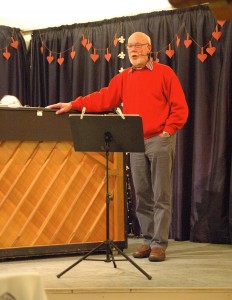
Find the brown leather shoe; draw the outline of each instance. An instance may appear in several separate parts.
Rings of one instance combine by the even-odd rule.
[[[149,261],[155,262],[159,262],[164,261],[166,257],[165,252],[165,250],[159,247],[155,247],[151,249],[151,252],[149,257]]]
[[[142,244],[144,245],[142,245],[134,251],[132,255],[133,255],[134,258],[145,258],[149,257],[151,250],[150,246],[148,245]]]

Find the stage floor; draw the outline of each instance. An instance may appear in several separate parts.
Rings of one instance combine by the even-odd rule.
[[[78,260],[82,256],[37,259],[8,261],[0,263],[0,274],[35,272],[40,274],[49,299],[89,299],[93,293],[96,299],[108,299],[107,294],[110,299],[124,299],[120,293],[127,293],[126,299],[131,299],[128,295],[138,294],[141,300],[141,293],[155,292],[162,291],[163,297],[165,292],[176,292],[185,290],[192,291],[201,291],[206,293],[203,299],[207,299],[207,293],[213,292],[215,296],[209,295],[209,299],[227,299],[232,299],[232,246],[220,244],[193,243],[188,241],[181,242],[170,240],[167,252],[167,261],[158,263],[154,262],[149,262],[148,259],[134,259],[131,254],[134,248],[138,247],[142,243],[142,239],[136,239],[128,238],[128,248],[123,251],[141,268],[153,278],[150,281],[146,276],[127,260],[121,261],[117,261],[119,259],[124,259],[123,256],[115,254],[117,269],[112,262],[83,260],[60,278],[56,278],[58,274]],[[90,256],[90,258],[95,258],[104,259],[106,254]],[[194,299],[201,299],[196,294]],[[113,297],[113,292],[115,296],[118,292],[118,297]],[[180,293],[177,299],[182,299]],[[137,298],[133,295],[133,300]],[[159,295],[159,299],[167,299],[160,297]]]

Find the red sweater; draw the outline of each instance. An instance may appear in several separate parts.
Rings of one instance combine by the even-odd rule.
[[[153,62],[153,70],[146,68],[139,70],[133,70],[129,68],[118,74],[111,80],[108,86],[97,92],[92,93],[84,97],[81,96],[72,101],[72,109],[81,111],[84,106],[87,112],[98,112],[107,111],[123,104],[123,114],[137,114],[142,116],[144,137],[146,139],[165,131],[171,134],[175,133],[178,129],[182,128],[186,121],[188,116],[188,108],[183,90],[179,80],[173,70],[167,65],[160,64]]]

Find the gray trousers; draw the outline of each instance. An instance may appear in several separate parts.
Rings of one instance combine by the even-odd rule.
[[[158,247],[166,249],[168,245],[168,241],[171,218],[171,176],[175,154],[176,138],[176,134],[175,134],[167,138],[162,138],[158,136],[145,140],[145,153],[130,153],[130,160],[132,177],[135,190],[136,202],[136,212],[143,236],[145,244],[149,244],[151,248]]]

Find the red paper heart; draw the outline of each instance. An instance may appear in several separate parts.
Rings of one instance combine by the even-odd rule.
[[[96,61],[99,57],[99,56],[96,51],[97,51],[95,47],[94,49],[94,53],[90,55],[91,58],[95,63]]]
[[[89,41],[86,45],[87,50],[89,51],[91,49],[92,45],[91,41],[90,43]]]
[[[83,38],[81,42],[81,44],[85,47],[87,43],[87,39]]]
[[[44,49],[42,45],[40,48],[41,55],[42,54],[43,54]]]
[[[178,36],[176,39],[176,46],[178,47],[180,43],[180,38]]]
[[[169,50],[171,49],[165,51],[166,55],[170,58],[172,58],[173,54],[174,56],[175,51],[173,50]]]
[[[217,23],[222,27],[225,23],[227,21],[223,20],[217,20]]]
[[[54,57],[50,55],[48,57],[47,55],[47,60],[49,64],[53,62],[52,61],[54,60]]]
[[[222,34],[222,32],[218,31],[214,32],[213,31],[212,36],[217,40],[219,40]]]
[[[63,57],[59,57],[57,60],[57,63],[58,61],[59,65],[63,65],[62,64],[64,60],[64,58]]]
[[[16,50],[18,47],[18,41],[14,41],[11,43],[11,47],[15,48]]]
[[[186,40],[184,40],[184,44],[187,49],[192,43],[192,40],[188,39]]]
[[[91,54],[90,56],[93,61],[96,62],[96,61],[99,57],[99,55],[97,54]]]
[[[210,54],[212,56],[216,50],[216,48],[214,47],[208,47],[207,49],[206,47],[206,52]]]
[[[207,55],[205,54],[201,54],[203,53],[197,55],[198,59],[202,62],[204,62],[207,57]]]
[[[7,60],[9,59],[11,55],[10,52],[4,52],[3,55]]]
[[[114,46],[116,47],[118,43],[118,38],[115,37],[114,40]]]
[[[110,58],[111,60],[111,55],[112,54],[108,53],[104,55],[105,59],[109,62]]]
[[[70,54],[70,55],[73,60],[76,54],[76,51],[72,50]]]

